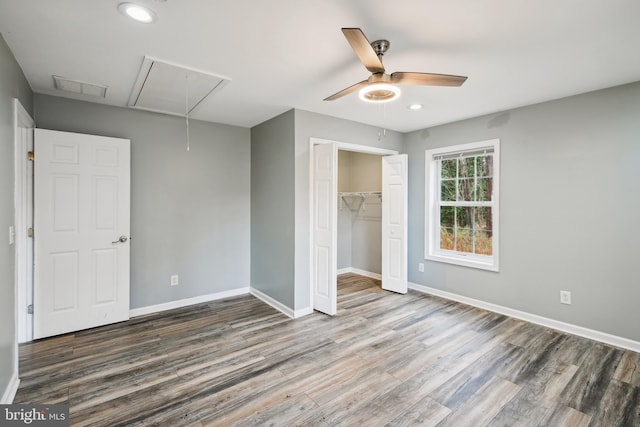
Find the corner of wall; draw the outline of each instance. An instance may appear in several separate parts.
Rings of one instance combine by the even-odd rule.
[[[20,380],[18,376],[18,372],[19,371],[15,370],[12,375],[7,385],[0,401],[0,404],[12,404],[16,394],[19,386]]]

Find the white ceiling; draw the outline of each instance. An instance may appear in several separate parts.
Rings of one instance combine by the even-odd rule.
[[[132,22],[117,11],[120,0],[1,0],[0,5],[0,29],[35,92],[91,100],[84,95],[67,95],[54,89],[52,74],[108,86],[107,97],[96,101],[125,107],[145,55],[230,78],[230,82],[196,109],[191,117],[209,121],[251,127],[293,107],[400,131],[408,131],[640,80],[640,23],[640,1],[636,0],[315,0],[137,0],[157,12],[158,22],[148,25]],[[335,101],[321,101],[326,97],[369,76],[343,36],[340,27],[360,27],[371,41],[385,37],[392,45],[383,60],[387,71],[412,71],[464,75],[470,77],[461,88],[402,86],[402,97],[384,106],[363,103],[355,93]],[[426,107],[417,113],[407,110],[408,103],[421,102]]]

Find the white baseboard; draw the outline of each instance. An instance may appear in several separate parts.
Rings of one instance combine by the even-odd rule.
[[[282,313],[291,318],[295,318],[295,311],[287,306],[278,301],[264,293],[254,288],[250,288],[250,294],[254,296]]]
[[[249,286],[236,289],[210,294],[194,297],[178,300],[160,304],[144,307],[132,309],[129,311],[130,317],[135,317],[158,312],[185,307],[191,305],[208,302],[240,295],[248,294],[250,290]]]
[[[370,272],[363,270],[351,267],[346,267],[348,268],[344,268],[337,270],[337,274],[339,275],[341,274],[352,273],[371,278],[379,280],[383,279],[382,278],[381,274]]]
[[[579,336],[640,353],[640,342],[598,331],[544,317],[526,312],[471,298],[425,286],[409,282],[409,288],[428,294],[459,302],[476,307],[536,324],[574,335]]]
[[[264,293],[254,288],[250,288],[250,293],[257,298],[289,317],[293,319],[299,318],[307,315],[313,313],[313,309],[310,307],[302,308],[304,309],[293,310],[289,307],[276,300]]]
[[[0,404],[9,404],[13,403],[13,399],[14,399],[19,386],[20,380],[18,376],[18,372],[15,370],[12,376],[9,381],[0,401]]]
[[[381,274],[366,271],[355,268],[352,268],[351,271],[355,274],[379,280],[383,279],[382,278]]]

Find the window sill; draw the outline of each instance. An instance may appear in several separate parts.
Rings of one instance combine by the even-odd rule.
[[[451,255],[436,253],[438,254],[430,254],[425,256],[426,261],[427,260],[446,263],[467,267],[496,272],[499,272],[497,260],[491,259],[486,261],[473,256],[457,255]]]

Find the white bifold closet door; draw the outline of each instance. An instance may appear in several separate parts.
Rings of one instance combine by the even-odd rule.
[[[130,253],[130,140],[37,129],[35,129],[34,226],[34,339],[90,328],[129,319]]]
[[[338,152],[336,143],[314,145],[313,168],[313,246],[312,262],[313,286],[313,301],[314,309],[330,315],[335,315],[337,311],[337,170]]]
[[[406,154],[382,157],[382,285],[383,289],[400,293],[407,293],[408,284],[407,269],[407,242],[408,178],[408,158]]]

